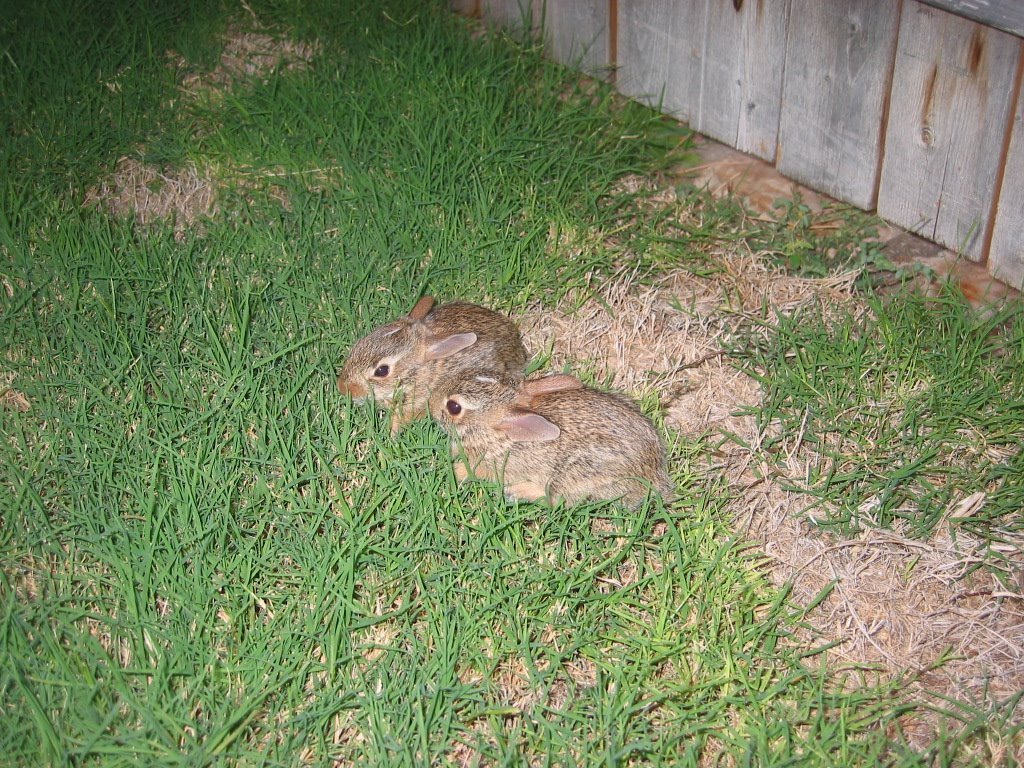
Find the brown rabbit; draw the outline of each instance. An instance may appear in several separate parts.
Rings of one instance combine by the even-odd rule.
[[[429,400],[431,413],[453,437],[452,452],[456,459],[455,474],[460,481],[471,475],[501,482],[507,496],[524,500],[547,499],[551,504],[561,500],[570,504],[585,500],[620,500],[636,508],[652,491],[670,499],[674,489],[665,467],[665,451],[656,429],[631,400],[620,394],[593,390],[569,375],[548,376],[521,382],[483,372],[468,371],[441,381]]]
[[[371,396],[381,406],[392,407],[391,430],[393,434],[418,416],[425,413],[430,390],[442,375],[467,368],[488,370],[515,380],[522,379],[527,353],[516,325],[503,315],[478,305],[461,302],[454,302],[434,307],[434,297],[426,296],[418,301],[408,315],[376,329],[354,345],[337,381],[339,390],[359,401]]]

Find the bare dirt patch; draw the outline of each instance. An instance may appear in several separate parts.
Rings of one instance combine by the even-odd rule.
[[[779,314],[814,304],[827,313],[867,311],[853,292],[855,273],[814,280],[792,278],[773,268],[765,257],[737,248],[710,254],[722,271],[709,279],[682,271],[642,286],[634,274],[624,273],[591,296],[570,295],[554,310],[531,307],[521,323],[528,348],[549,353],[552,368],[586,373],[639,399],[656,395],[666,424],[692,440],[708,434],[717,447],[713,460],[729,481],[734,525],[763,548],[770,578],[778,585],[792,584],[792,601],[807,607],[829,588],[829,593],[807,616],[808,630],[798,641],[808,646],[835,645],[818,659],[831,666],[856,672],[850,680],[906,680],[905,696],[939,710],[956,711],[956,701],[990,712],[1009,702],[1009,722],[1024,721],[1012,700],[1024,687],[1024,589],[1007,590],[988,570],[973,567],[992,560],[989,544],[970,535],[958,525],[985,504],[983,493],[959,501],[930,540],[911,539],[899,531],[869,530],[851,540],[823,532],[807,518],[808,497],[785,490],[779,464],[765,465],[757,452],[764,439],[753,417],[736,414],[760,406],[760,387],[720,354],[726,336],[748,318],[771,323],[764,306]],[[921,708],[903,724],[915,747],[930,747],[944,715]],[[990,737],[980,758],[1000,764],[1024,757],[1024,743],[1003,744]],[[1002,554],[1011,561],[1024,562],[1024,538],[1005,532]],[[797,445],[783,463],[794,478],[815,457]]]
[[[264,81],[277,70],[298,71],[308,69],[320,49],[318,45],[296,41],[255,31],[243,30],[237,27],[231,27],[224,36],[224,46],[217,66],[208,72],[195,72],[181,55],[173,51],[169,53],[169,59],[182,73],[180,90],[187,99],[220,97],[240,82],[256,80]]]
[[[209,217],[217,212],[217,185],[209,170],[200,171],[194,167],[164,170],[135,158],[126,156],[119,159],[112,175],[87,190],[84,202],[84,206],[101,205],[116,217],[132,217],[142,228],[173,218],[176,233],[180,234],[196,225],[202,218]]]
[[[245,190],[265,189],[284,206],[288,206],[287,197],[274,180],[285,173],[280,168],[258,173],[249,169],[221,169],[215,174],[210,167],[161,168],[138,159],[144,153],[140,147],[139,156],[123,156],[117,162],[112,174],[86,190],[83,206],[101,206],[117,217],[133,218],[142,228],[173,219],[177,238],[181,239],[187,230],[202,226],[202,221],[216,214],[220,209],[220,195],[226,188]],[[168,63],[179,72],[179,90],[186,109],[190,103],[222,99],[231,89],[247,82],[267,79],[273,72],[281,70],[296,71],[308,68],[319,50],[319,46],[232,27],[225,35],[223,50],[217,66],[208,72],[196,72],[179,53],[168,52]],[[315,175],[312,181],[324,181],[328,174],[320,169],[309,172]]]

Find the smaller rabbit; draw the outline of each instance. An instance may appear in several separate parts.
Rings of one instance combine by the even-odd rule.
[[[430,412],[451,435],[456,477],[461,481],[471,476],[502,482],[507,497],[573,504],[585,500],[620,500],[635,508],[652,492],[671,498],[674,488],[667,472],[664,446],[654,426],[626,396],[585,387],[577,378],[562,374],[521,381],[495,376],[486,371],[464,371],[439,383],[430,399]]]
[[[418,301],[408,315],[378,328],[355,343],[339,375],[337,383],[340,392],[360,401],[372,396],[378,405],[392,408],[391,431],[394,435],[406,424],[425,412],[430,391],[437,380],[444,374],[469,368],[485,369],[514,380],[522,379],[527,353],[516,325],[503,315],[481,306],[463,302],[454,302],[434,307],[434,297],[426,296]]]

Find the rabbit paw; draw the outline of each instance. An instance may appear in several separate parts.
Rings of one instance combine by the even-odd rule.
[[[547,499],[547,490],[545,486],[536,481],[529,480],[512,484],[505,487],[505,492],[506,498],[516,499],[526,501],[537,501]]]

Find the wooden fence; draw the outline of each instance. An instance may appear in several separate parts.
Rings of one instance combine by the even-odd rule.
[[[450,0],[454,9],[512,30],[528,27],[542,32],[549,55],[563,63],[611,80],[622,94],[660,108],[701,133],[774,164],[783,175],[865,210],[876,210],[884,219],[987,265],[992,275],[1017,288],[1024,286],[1024,0],[602,0]]]

